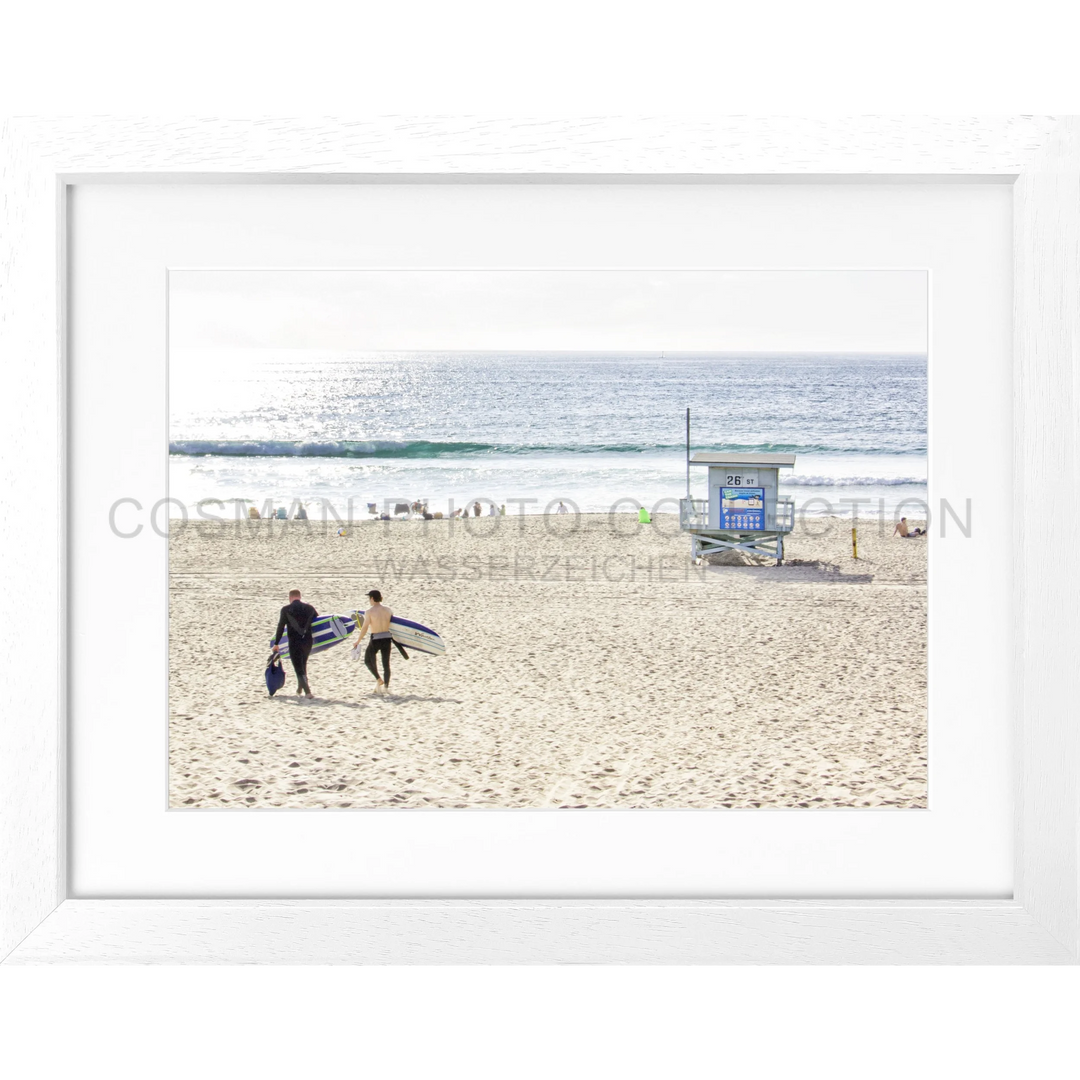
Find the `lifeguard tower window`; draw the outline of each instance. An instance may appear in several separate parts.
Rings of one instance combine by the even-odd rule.
[[[705,466],[708,470],[708,499],[681,499],[680,520],[682,529],[690,533],[692,559],[726,550],[741,550],[775,557],[778,563],[783,561],[783,537],[794,528],[794,499],[779,495],[779,469],[794,467],[795,454],[723,454],[697,453],[688,459],[688,466]]]

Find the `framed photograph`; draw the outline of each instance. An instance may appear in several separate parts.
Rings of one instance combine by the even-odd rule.
[[[1076,740],[1070,729],[1070,455],[1077,408],[1068,374],[1080,296],[1080,120],[1019,118],[545,122],[525,129],[509,121],[232,122],[14,121],[5,128],[4,355],[18,356],[4,455],[12,500],[4,521],[6,562],[37,631],[17,639],[15,706],[5,732],[2,929],[5,962],[378,963],[1073,963],[1078,955]],[[1064,470],[1063,488],[1018,501],[1014,492]]]

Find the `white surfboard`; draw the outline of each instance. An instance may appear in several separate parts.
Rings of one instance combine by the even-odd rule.
[[[416,622],[393,615],[391,619],[390,628],[393,640],[406,648],[436,656],[445,654],[446,649],[445,644],[437,632]]]

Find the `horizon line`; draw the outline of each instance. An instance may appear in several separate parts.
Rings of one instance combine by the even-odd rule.
[[[309,352],[324,355],[421,354],[491,355],[521,354],[534,355],[594,355],[649,356],[670,353],[674,356],[816,356],[928,358],[928,350],[892,350],[812,349],[801,350],[781,349],[586,349],[564,348],[539,349],[517,348],[488,349],[474,348],[398,348],[330,349],[310,347],[186,345],[170,347],[174,351],[213,350],[235,352]]]

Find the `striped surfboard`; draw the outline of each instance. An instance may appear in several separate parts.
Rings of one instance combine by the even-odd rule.
[[[445,654],[445,644],[437,632],[419,623],[393,615],[391,619],[391,632],[393,639],[405,648],[437,656]],[[329,615],[316,618],[312,625],[313,643],[311,654],[323,652],[344,641],[353,633],[362,617],[362,612],[353,612],[352,615]],[[288,654],[288,638],[286,633],[279,644],[280,654],[284,659]]]

